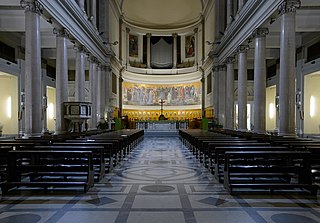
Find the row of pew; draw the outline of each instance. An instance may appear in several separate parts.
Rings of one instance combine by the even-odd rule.
[[[251,191],[254,189],[266,190],[272,192],[276,190],[284,190],[307,191],[316,196],[318,187],[317,181],[320,175],[320,141],[313,140],[305,138],[292,138],[245,132],[240,132],[229,130],[215,132],[189,129],[179,131],[180,140],[215,177],[231,194],[237,191]]]
[[[104,178],[105,174],[122,161],[143,138],[144,134],[143,130],[118,130],[120,131],[97,132],[93,134],[87,134],[77,137],[49,137],[47,136],[39,138],[19,139],[0,141],[0,176],[2,193],[6,193],[14,189],[22,186],[29,187],[41,187],[46,190],[53,187],[83,187],[85,193],[97,182]]]

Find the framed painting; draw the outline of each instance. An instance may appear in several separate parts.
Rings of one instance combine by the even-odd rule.
[[[185,37],[185,57],[187,58],[194,57],[195,55],[195,37],[194,35],[190,35]]]
[[[138,37],[137,35],[133,35],[129,34],[129,56],[132,57],[138,57]]]

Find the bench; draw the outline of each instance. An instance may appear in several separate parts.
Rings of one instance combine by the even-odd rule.
[[[45,190],[49,187],[61,187],[80,186],[84,188],[84,192],[87,192],[89,188],[93,186],[94,182],[93,157],[92,151],[59,151],[37,150],[17,150],[13,151],[9,151],[8,176],[7,181],[1,185],[3,193],[7,193],[11,189],[15,187],[25,186],[30,187],[43,187]]]
[[[224,182],[225,188],[232,194],[235,188],[266,189],[270,190],[271,193],[278,189],[304,189],[308,191],[313,195],[316,195],[317,191],[317,185],[312,184],[312,180],[310,168],[310,152],[304,151],[225,151]]]

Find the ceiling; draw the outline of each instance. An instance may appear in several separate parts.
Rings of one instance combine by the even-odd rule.
[[[121,4],[121,9],[125,19],[129,22],[138,26],[146,28],[177,28],[185,26],[193,23],[197,21],[201,18],[202,8],[202,4],[203,4],[201,0],[155,0],[122,0],[120,4]]]

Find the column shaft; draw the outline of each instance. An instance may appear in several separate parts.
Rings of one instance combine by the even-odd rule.
[[[63,103],[68,101],[68,67],[67,44],[67,39],[64,30],[60,30],[62,31],[58,31],[56,38],[56,126],[55,133],[57,134],[61,134],[66,133],[67,130],[66,121],[64,118],[64,107]]]
[[[234,58],[228,58],[227,61],[227,73],[226,92],[226,124],[225,128],[232,129],[234,129]]]
[[[280,9],[281,15],[280,50],[280,75],[279,82],[280,86],[279,90],[280,96],[280,112],[279,135],[295,135],[295,52],[296,48],[295,37],[295,21],[296,7],[299,7],[300,1],[296,0],[297,1],[285,1],[281,4]]]
[[[215,66],[213,70],[213,88],[213,103],[214,113],[214,117],[217,118],[219,117],[219,66]]]
[[[25,10],[25,34],[26,38],[25,47],[25,137],[41,135],[42,127],[41,117],[42,117],[41,77],[41,59],[40,36],[40,24],[39,5],[33,1],[30,1],[24,6]]]
[[[218,115],[219,120],[219,124],[225,127],[226,123],[225,121],[226,103],[226,68],[223,66],[221,66],[219,70],[219,117]]]
[[[90,62],[89,74],[90,92],[90,101],[92,104],[91,108],[92,110],[92,116],[90,121],[89,122],[89,128],[92,129],[96,129],[97,123],[97,90],[98,86],[97,81],[97,64],[95,59],[91,59]]]
[[[173,68],[176,68],[177,66],[177,36],[179,36],[175,33],[171,36],[173,36]]]
[[[247,129],[247,46],[240,46],[239,50],[238,71],[238,129],[242,131],[246,131]]]
[[[147,35],[147,68],[151,68],[151,34],[149,33],[147,33],[146,37]]]
[[[254,131],[258,133],[264,133],[266,129],[266,61],[265,50],[266,42],[265,37],[268,32],[268,29],[257,29],[254,34],[255,38],[255,45],[254,68]]]
[[[76,63],[75,82],[75,101],[80,102],[84,102],[85,100],[85,56],[82,45],[77,47],[76,58]]]
[[[98,77],[97,82],[98,86],[97,93],[97,117],[98,121],[104,121],[105,105],[105,94],[106,86],[105,81],[106,83],[105,76],[105,69],[103,66],[99,66],[98,69]]]

